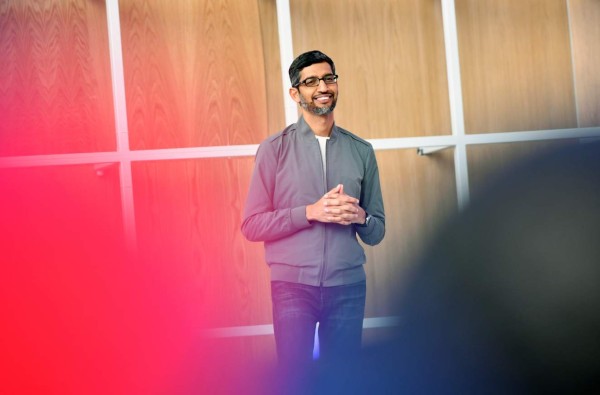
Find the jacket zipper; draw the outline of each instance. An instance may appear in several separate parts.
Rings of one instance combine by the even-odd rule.
[[[325,274],[326,264],[327,240],[327,225],[323,223],[323,252],[321,268],[320,281],[320,285],[322,288]],[[323,160],[320,161],[322,169],[323,176],[324,190],[323,194],[327,193],[328,190],[327,177],[328,160],[329,156],[328,152],[329,138],[325,143],[325,166],[323,166]],[[319,150],[320,153],[320,147]]]

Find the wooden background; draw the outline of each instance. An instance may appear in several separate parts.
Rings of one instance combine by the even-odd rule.
[[[338,0],[323,2],[308,0],[292,0],[290,4],[294,50],[298,54],[308,50],[319,49],[332,57],[336,64],[336,72],[340,75],[339,82],[340,97],[336,111],[336,123],[355,131],[365,138],[399,137],[450,134],[450,123],[441,6],[439,1],[421,1],[403,0],[392,2],[384,0],[376,0],[369,2],[358,0]]]
[[[112,151],[116,148],[105,6],[102,2],[75,0],[47,1],[41,2],[13,0],[2,0],[0,4],[0,97],[0,156]]]
[[[246,1],[120,0],[120,11],[130,149],[137,150],[256,144],[285,126],[281,83],[279,55],[275,1],[269,0]],[[470,134],[600,126],[600,78],[596,68],[600,61],[600,2],[593,0],[455,0],[466,130]],[[336,123],[365,138],[381,138],[447,135],[451,134],[442,17],[440,0],[329,0],[290,0],[294,54],[315,48],[326,52],[336,61],[340,93]],[[7,156],[112,151],[116,149],[105,5],[102,1],[70,0],[38,1],[4,0],[0,2],[0,155]],[[246,242],[239,232],[241,214],[253,165],[253,157],[232,158],[144,161],[133,162],[133,186],[137,232],[142,256],[160,260],[187,284],[207,327],[220,327],[271,324],[268,273],[261,244]],[[367,248],[368,296],[367,317],[396,315],[395,302],[408,270],[442,221],[457,212],[453,151],[447,150],[422,158],[413,150],[383,150],[377,152],[387,217],[387,235],[381,246]],[[471,188],[475,191],[495,172],[517,158],[526,157],[553,143],[518,143],[468,147]],[[60,171],[76,185],[81,201],[97,202],[98,177],[78,169]],[[247,339],[223,339],[254,358],[273,358],[272,341],[259,336]],[[110,183],[109,202],[102,209],[112,225],[121,215],[115,204],[119,183]]]
[[[460,0],[456,2],[464,106],[466,133],[477,133],[568,128],[577,126],[576,104],[574,98],[574,91],[567,2],[558,0],[492,1]]]
[[[201,146],[250,144],[259,142],[267,136],[267,123],[264,61],[259,10],[256,2],[225,3],[210,1],[149,1],[125,0],[120,2],[121,21],[130,144],[132,149],[150,149]]]

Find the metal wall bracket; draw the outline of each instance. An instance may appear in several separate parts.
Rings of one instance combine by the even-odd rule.
[[[417,150],[417,154],[421,156],[429,155],[430,154],[447,149],[453,146],[431,146],[429,147],[418,147]]]

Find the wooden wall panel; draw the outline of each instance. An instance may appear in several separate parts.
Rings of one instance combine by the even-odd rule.
[[[281,76],[280,52],[276,2],[272,0],[258,0],[260,16],[260,22],[263,50],[264,55],[266,92],[267,98],[268,135],[273,134],[281,130],[286,126],[284,108],[284,100],[291,100],[283,96],[283,92]]]
[[[600,73],[598,73],[598,65],[600,65],[600,1],[594,0],[568,0],[571,25],[573,52],[573,60],[575,68],[575,75],[578,111],[579,127],[600,127]]]
[[[567,8],[565,0],[508,0],[504,1],[456,0],[456,13],[457,19],[465,120],[465,128],[468,133],[477,133],[568,128],[577,126],[574,93]]]
[[[268,394],[281,393],[274,390],[274,379],[281,379],[281,371],[275,371],[276,359],[275,342],[272,335],[263,335],[259,336],[237,337],[205,339],[203,346],[197,351],[197,355],[192,358],[193,363],[188,363],[190,372],[188,376],[192,377],[194,383],[190,390],[181,392],[188,394]]]
[[[453,150],[449,149],[427,156],[418,156],[415,150],[393,150],[376,152],[380,172],[386,215],[386,235],[382,243],[374,247],[366,247],[367,259],[367,300],[366,317],[398,315],[397,307],[398,295],[402,291],[408,269],[415,264],[424,247],[443,221],[457,210],[456,190],[454,172]]]
[[[107,38],[106,13],[104,3],[81,0],[56,0],[43,2],[27,0],[7,0],[0,2],[0,96],[0,155],[25,155],[104,151],[114,150],[116,146],[109,57]]]
[[[61,249],[67,246],[73,250],[82,249],[108,250],[112,246],[122,247],[123,235],[118,164],[106,166],[100,174],[94,165],[79,165],[0,169],[0,189],[6,198],[0,201],[1,228],[7,231],[2,238],[2,258],[6,258],[6,249],[10,246],[20,245],[20,252],[24,255],[16,257],[24,259],[31,255],[41,257],[43,262],[60,263],[62,255],[69,256],[70,251]],[[61,240],[57,247],[46,245],[52,252],[45,253],[43,243],[37,244],[36,240],[54,240]]]
[[[467,150],[470,193],[474,197],[494,181],[496,177],[522,161],[543,153],[560,147],[567,144],[573,144],[578,140],[556,140],[552,141],[545,141],[493,144],[479,145],[469,146]]]
[[[401,0],[392,2],[383,0],[366,1],[358,0],[317,1],[313,0],[291,0],[291,5],[294,55],[313,49],[320,49],[334,59],[339,77],[339,99],[336,111],[336,122],[365,138],[379,138],[450,134],[450,123],[441,6],[440,0]]]
[[[172,1],[124,0],[120,4],[130,146],[134,149],[149,149],[204,146],[250,144],[257,143],[267,136],[265,74],[258,7],[257,2],[199,1]]]
[[[242,212],[254,162],[253,158],[220,158],[214,159],[148,162],[133,163],[134,194],[136,209],[136,218],[141,255],[146,259],[157,259],[170,269],[170,275],[179,276],[189,289],[190,297],[197,301],[198,314],[206,326],[213,327],[264,324],[271,323],[270,281],[262,243],[251,243],[245,240],[240,230]]]
[[[47,394],[70,393],[138,393],[117,388],[122,384],[135,382],[137,368],[143,363],[145,379],[153,362],[139,356],[148,356],[148,341],[143,348],[131,345],[138,339],[148,339],[153,327],[139,325],[140,309],[147,307],[131,301],[138,295],[137,277],[125,275],[129,266],[124,257],[123,228],[121,214],[118,164],[113,164],[99,177],[93,165],[51,166],[0,170],[0,302],[2,357],[2,393],[21,394],[43,393]]]

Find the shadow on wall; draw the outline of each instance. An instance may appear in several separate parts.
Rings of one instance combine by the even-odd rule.
[[[359,362],[338,361],[335,365],[317,367],[299,387],[297,394],[386,394],[390,393],[465,394],[593,393],[600,375],[600,231],[600,144],[590,143],[553,151],[519,164],[498,178],[497,182],[471,201],[470,206],[442,229],[413,273],[408,291],[400,296],[402,324],[394,340],[367,348]]]

